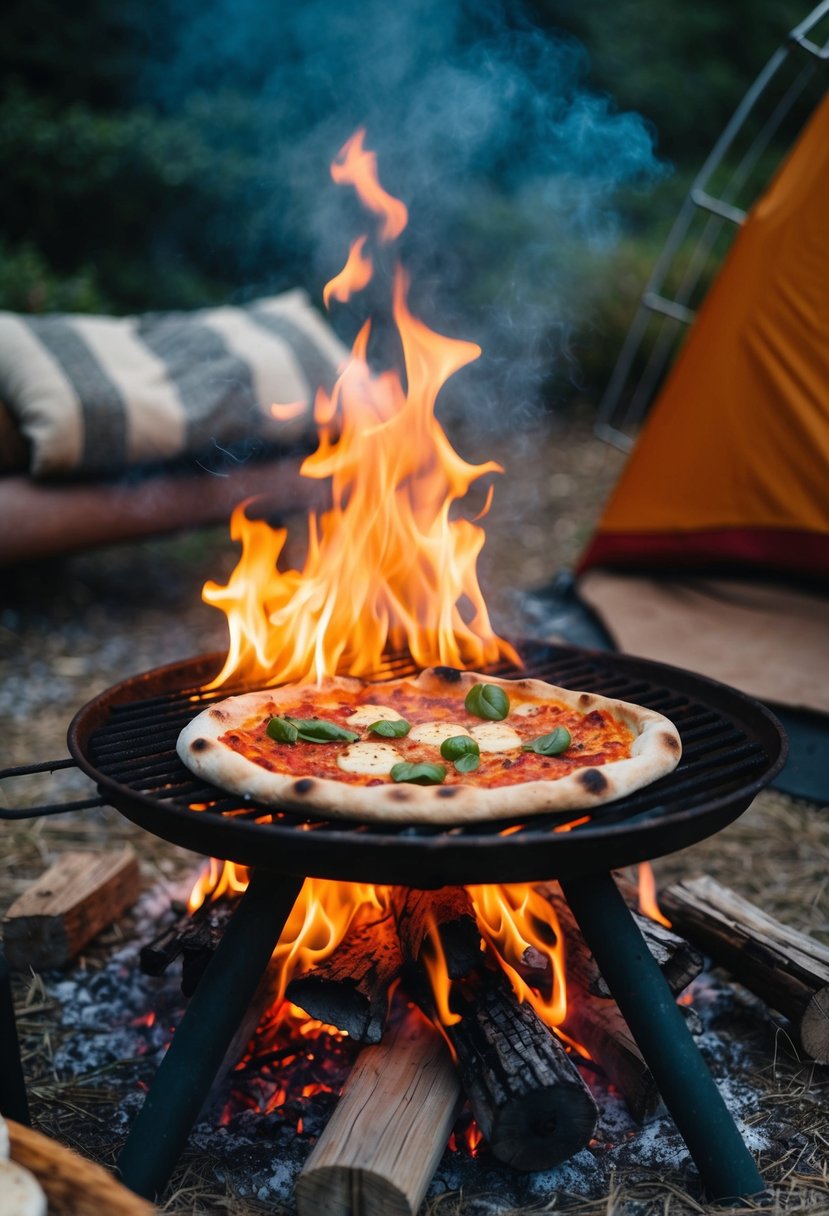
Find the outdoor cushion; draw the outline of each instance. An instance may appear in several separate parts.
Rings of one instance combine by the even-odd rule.
[[[292,445],[313,431],[311,406],[318,386],[330,390],[347,352],[301,289],[235,307],[208,308],[191,312],[154,313],[120,318],[64,314],[32,315],[0,313],[0,396],[30,447],[30,472],[37,476],[112,475],[132,465],[154,464],[236,446],[240,457],[271,445]],[[274,418],[271,404],[295,407]]]

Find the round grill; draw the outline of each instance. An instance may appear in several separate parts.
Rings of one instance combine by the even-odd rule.
[[[553,684],[631,701],[661,712],[673,720],[682,735],[683,757],[676,771],[638,792],[593,810],[588,822],[566,827],[578,812],[454,828],[370,825],[277,810],[226,793],[199,780],[182,765],[175,751],[177,736],[187,722],[209,704],[246,689],[228,686],[208,693],[201,690],[220,667],[220,656],[204,656],[157,669],[117,684],[81,709],[70,726],[68,742],[77,764],[96,782],[102,795],[130,819],[159,836],[197,852],[287,874],[420,887],[565,878],[617,868],[683,848],[724,827],[747,808],[759,790],[775,776],[785,762],[785,739],[775,718],[765,707],[732,689],[672,667],[622,655],[526,641],[516,645],[526,666],[520,670],[504,664],[488,669],[491,675],[535,677]],[[406,659],[393,660],[388,675],[400,676],[414,670]]]

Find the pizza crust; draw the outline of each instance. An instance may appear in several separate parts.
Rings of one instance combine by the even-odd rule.
[[[473,773],[464,784],[423,786],[389,781],[374,785],[347,784],[330,777],[300,776],[268,770],[219,741],[226,732],[291,705],[296,696],[294,685],[259,691],[225,699],[199,714],[182,730],[177,746],[179,756],[188,769],[222,789],[267,805],[310,811],[316,816],[396,824],[458,825],[528,817],[550,812],[586,810],[622,797],[673,771],[681,756],[681,742],[676,726],[661,714],[633,704],[583,692],[570,691],[533,678],[506,679],[445,668],[429,668],[407,681],[421,694],[445,695],[450,688],[458,693],[460,706],[470,686],[483,682],[499,685],[519,701],[536,698],[561,702],[585,715],[598,708],[609,712],[631,730],[634,737],[629,758],[574,770],[558,778],[532,780],[494,787],[475,785]],[[304,693],[319,692],[324,717],[324,696],[331,691],[363,691],[366,682],[348,677],[332,677],[319,685],[304,687]],[[377,685],[377,702],[383,702],[383,685]]]

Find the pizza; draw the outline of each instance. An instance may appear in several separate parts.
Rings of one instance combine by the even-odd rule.
[[[629,793],[672,771],[682,755],[677,729],[665,716],[634,704],[561,688],[532,678],[505,679],[436,666],[406,678],[374,683],[350,677],[332,677],[319,684],[290,685],[232,696],[199,713],[179,734],[177,752],[188,769],[222,789],[264,804],[301,809],[323,817],[381,822],[453,825],[591,808]]]

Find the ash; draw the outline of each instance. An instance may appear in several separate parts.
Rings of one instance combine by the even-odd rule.
[[[186,1006],[176,967],[160,978],[143,975],[138,966],[138,952],[172,917],[170,897],[181,893],[159,883],[143,895],[134,909],[132,937],[93,971],[87,965],[43,976],[47,996],[59,1006],[59,1026],[52,1064],[60,1083],[97,1098],[88,1128],[75,1126],[75,1139],[104,1160],[116,1155]],[[195,1128],[182,1164],[218,1181],[240,1196],[292,1208],[294,1184],[305,1160],[331,1114],[359,1048],[347,1040],[318,1039],[297,1049],[290,1030],[268,1030],[267,1018],[236,1069],[216,1083]],[[599,1102],[600,1118],[592,1145],[552,1170],[523,1175],[498,1164],[483,1143],[475,1151],[462,1147],[447,1149],[431,1184],[429,1197],[462,1191],[464,1216],[491,1216],[556,1196],[595,1199],[607,1194],[614,1175],[645,1182],[667,1174],[691,1194],[700,1194],[696,1170],[670,1117],[661,1109],[641,1127],[633,1122],[623,1101],[592,1068],[582,1074]],[[763,1111],[763,1095],[755,1078],[758,1059],[767,1059],[778,1028],[761,1002],[707,971],[687,989],[698,1044],[751,1151],[760,1155],[775,1148],[775,1128]],[[463,1113],[453,1140],[463,1147],[470,1116]]]

